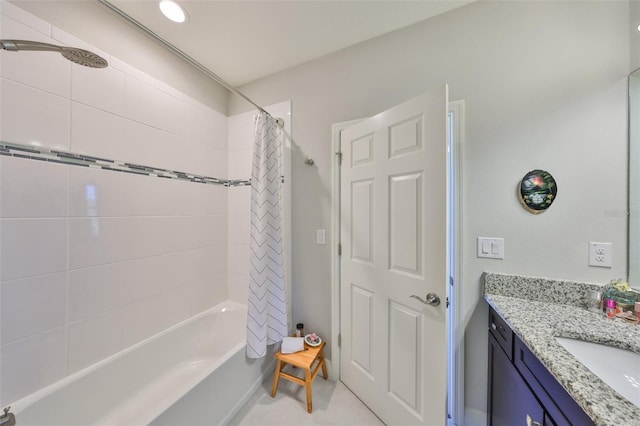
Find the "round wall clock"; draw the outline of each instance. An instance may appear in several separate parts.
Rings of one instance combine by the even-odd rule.
[[[543,212],[550,207],[556,197],[557,191],[557,185],[551,174],[543,170],[532,170],[523,177],[519,185],[518,194],[521,202],[526,210],[534,214],[538,214]]]

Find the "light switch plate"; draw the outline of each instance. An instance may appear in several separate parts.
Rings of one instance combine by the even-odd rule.
[[[316,232],[316,243],[320,245],[322,245],[326,244],[326,234],[325,229],[317,229]]]
[[[477,237],[477,257],[482,258],[504,259],[504,238],[486,237]]]

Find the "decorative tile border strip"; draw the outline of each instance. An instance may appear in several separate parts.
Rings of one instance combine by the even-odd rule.
[[[104,170],[142,175],[170,179],[174,179],[198,183],[211,184],[227,186],[251,186],[251,180],[234,180],[222,179],[178,171],[159,168],[108,159],[44,148],[0,141],[0,155],[13,157],[75,166],[96,168]]]
[[[250,179],[248,180],[229,180],[227,184],[227,186],[251,186],[251,181]]]

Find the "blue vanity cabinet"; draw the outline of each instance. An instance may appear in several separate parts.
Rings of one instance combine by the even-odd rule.
[[[545,410],[527,384],[525,380],[521,377],[513,363],[513,333],[506,323],[491,309],[489,323],[488,386],[488,405],[487,410],[489,426],[504,426],[527,425],[527,415],[532,421],[544,425]]]
[[[545,413],[544,409],[508,357],[495,338],[490,333],[489,338],[489,378],[488,401],[488,417],[490,426],[504,426],[527,425],[527,416],[542,425]]]
[[[494,310],[490,308],[489,321],[488,394],[488,403],[487,410],[489,426],[514,426],[518,425],[545,426],[590,426],[595,424],[584,412],[559,383]]]

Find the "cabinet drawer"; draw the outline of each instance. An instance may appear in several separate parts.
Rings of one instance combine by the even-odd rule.
[[[489,330],[499,344],[505,352],[510,360],[513,360],[513,332],[503,319],[490,307],[489,316]]]

